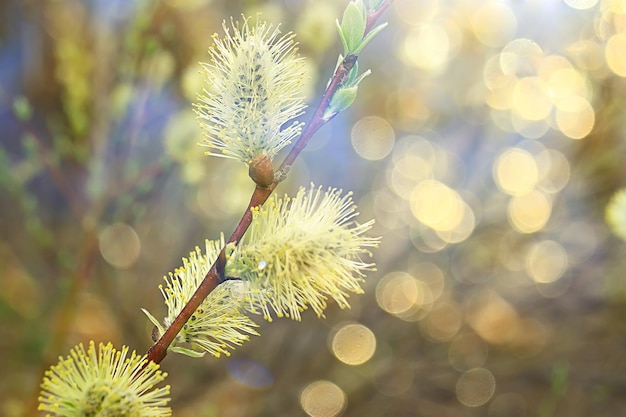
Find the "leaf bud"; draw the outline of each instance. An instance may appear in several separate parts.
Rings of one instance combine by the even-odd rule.
[[[274,171],[271,160],[268,155],[264,154],[260,154],[253,157],[249,165],[249,175],[255,183],[259,186],[264,188],[268,188],[274,181]]]

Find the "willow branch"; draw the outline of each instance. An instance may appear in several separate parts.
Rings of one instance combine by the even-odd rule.
[[[324,118],[324,113],[327,108],[332,97],[356,62],[357,56],[349,53],[337,68],[311,118],[304,128],[301,135],[281,164],[278,171],[283,174],[279,180],[275,180],[268,188],[256,186],[247,208],[227,243],[239,243],[250,225],[252,220],[252,208],[262,205],[266,201],[289,170],[294,161],[306,146],[313,135],[325,124],[333,118]],[[226,279],[224,273],[226,261],[225,245],[202,282],[176,318],[159,339],[147,352],[148,361],[159,363],[164,359],[167,353],[167,349],[188,320],[209,294],[222,282]],[[366,35],[375,21],[393,0],[386,0],[377,11],[373,12],[368,15]],[[369,18],[375,14],[376,18]]]
[[[393,2],[393,0],[387,0],[382,3],[378,9],[370,13],[368,13],[367,18],[365,32],[366,36],[372,29],[375,23],[378,19],[384,12]]]

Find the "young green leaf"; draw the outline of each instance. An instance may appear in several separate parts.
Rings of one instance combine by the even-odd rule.
[[[366,10],[363,4],[362,0],[358,0],[349,3],[344,12],[340,28],[340,36],[344,44],[345,54],[353,53],[359,48],[365,34],[366,20]]]
[[[363,48],[381,31],[387,26],[387,25],[386,21],[385,23],[379,25],[370,31],[361,42],[359,46],[353,53],[358,55]]]
[[[334,93],[328,106],[324,114],[324,119],[328,120],[335,115],[340,112],[346,109],[353,104],[356,98],[358,90],[357,86],[352,87],[346,86],[342,86]]]

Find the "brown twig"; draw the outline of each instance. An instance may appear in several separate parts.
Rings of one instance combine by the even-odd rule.
[[[173,322],[166,330],[159,340],[148,350],[147,355],[148,361],[159,363],[164,359],[167,353],[167,349],[184,325],[208,295],[225,279],[224,273],[226,258],[224,246],[211,268],[190,299]],[[297,157],[306,146],[313,135],[333,117],[324,118],[324,113],[333,95],[355,63],[357,57],[349,53],[337,68],[313,115],[303,130],[301,135],[278,169],[282,180]],[[256,186],[247,208],[227,243],[233,243],[238,244],[247,230],[252,220],[252,208],[262,205],[269,197],[280,181],[275,181],[267,188]],[[366,34],[370,31],[373,24],[383,11],[391,4],[393,0],[386,0],[378,10],[368,14]]]
[[[376,11],[369,13],[368,12],[365,31],[366,36],[372,29],[375,23],[388,7],[392,4],[393,0],[385,0],[381,5]]]

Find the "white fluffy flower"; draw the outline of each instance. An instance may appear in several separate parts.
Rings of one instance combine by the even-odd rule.
[[[93,340],[86,352],[82,344],[73,348],[65,359],[60,358],[59,363],[46,371],[41,387],[39,410],[49,411],[56,416],[71,417],[102,416],[164,417],[171,416],[171,410],[168,406],[170,387],[154,388],[168,375],[159,370],[159,365],[147,361],[146,357],[137,355],[134,351],[128,356],[129,348],[125,346],[118,352],[110,343],[106,345],[100,344],[97,350]]]
[[[231,158],[249,164],[255,156],[263,154],[271,158],[300,133],[302,124],[297,122],[287,123],[302,114],[305,106],[300,92],[304,75],[304,67],[302,59],[298,57],[292,34],[281,36],[278,29],[257,18],[253,25],[245,18],[242,23],[231,21],[230,29],[224,21],[225,38],[221,39],[214,34],[214,44],[209,51],[213,62],[203,65],[207,79],[207,86],[195,107],[205,134],[205,145],[213,149],[208,154]]]
[[[302,311],[310,307],[321,317],[329,299],[334,299],[341,308],[349,307],[348,293],[362,293],[363,270],[373,270],[374,264],[362,262],[361,256],[369,253],[367,248],[378,246],[378,239],[363,235],[371,228],[373,221],[359,225],[354,219],[358,213],[349,193],[342,197],[341,190],[329,189],[325,191],[312,185],[308,190],[301,188],[293,199],[273,197],[262,206],[254,209],[252,223],[240,247],[229,259],[230,273],[241,278],[246,286],[250,312],[263,313],[264,319],[271,320],[272,313],[279,317],[286,316],[298,321]]]
[[[230,355],[230,350],[248,340],[250,335],[259,335],[255,330],[256,324],[246,315],[243,306],[243,297],[239,290],[240,282],[226,281],[216,287],[196,310],[177,335],[169,350],[191,356],[201,356],[206,352],[218,357],[222,354]],[[198,247],[187,259],[183,257],[183,266],[165,278],[165,286],[161,285],[160,288],[168,308],[168,315],[163,319],[164,326],[146,310],[144,312],[156,327],[159,338],[172,323],[197,289],[217,257],[224,242],[207,240],[205,254]]]

